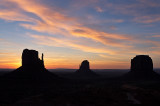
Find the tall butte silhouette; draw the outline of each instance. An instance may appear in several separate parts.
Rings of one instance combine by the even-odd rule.
[[[58,77],[57,76],[47,70],[44,65],[44,61],[43,56],[44,58],[43,52],[42,55],[41,60],[38,55],[38,51],[34,50],[32,50],[24,49],[22,55],[22,66],[21,66],[12,72],[6,75],[7,78],[14,79],[18,79],[33,80],[45,80],[50,79]]]
[[[142,79],[140,80],[151,80],[160,79],[160,75],[153,71],[153,63],[151,57],[148,56],[150,55],[138,55],[132,59],[131,60],[131,69],[129,73],[128,71],[127,75],[126,73],[124,77],[128,79],[138,80]]]
[[[79,69],[75,72],[76,75],[82,77],[82,78],[85,77],[85,78],[90,77],[98,76],[96,73],[91,70],[90,69],[89,61],[88,60],[84,60],[81,64]]]

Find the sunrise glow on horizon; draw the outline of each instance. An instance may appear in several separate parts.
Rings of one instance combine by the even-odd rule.
[[[27,49],[25,48],[36,50],[39,52],[39,58],[43,52],[44,54],[44,59],[45,67],[49,69],[59,68],[63,68],[78,69],[80,64],[84,60],[90,61],[91,69],[129,69],[131,59],[137,55],[149,55],[152,59],[154,64],[154,68],[160,68],[160,1],[156,0],[87,0],[0,0],[0,68],[18,68],[21,64],[21,57],[23,49]]]

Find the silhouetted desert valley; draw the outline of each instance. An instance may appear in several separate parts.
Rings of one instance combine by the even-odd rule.
[[[1,83],[0,92],[0,105],[11,105],[15,106],[19,105],[28,106],[51,106],[55,105],[74,106],[87,105],[91,106],[100,105],[112,105],[110,106],[119,105],[142,104],[147,105],[156,104],[160,104],[160,69],[153,69],[153,65],[152,60],[149,56],[145,55],[139,55],[135,57],[131,60],[131,69],[93,69],[95,70],[90,69],[90,65],[88,60],[83,60],[79,68],[80,69],[46,69],[44,64],[43,53],[41,59],[38,56],[38,51],[25,49],[22,54],[22,66],[14,70],[10,69],[0,69],[0,85]]]

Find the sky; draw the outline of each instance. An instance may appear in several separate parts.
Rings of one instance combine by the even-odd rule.
[[[21,57],[23,49],[27,48],[32,49],[39,51],[39,57],[41,57],[41,53],[44,53],[44,61],[46,68],[50,69],[59,68],[79,68],[80,63],[84,60],[89,60],[91,69],[126,69],[130,68],[130,63],[131,59],[137,55],[148,55],[153,59],[154,68],[160,68],[160,1],[158,0],[0,0],[0,68],[18,68],[21,64]]]

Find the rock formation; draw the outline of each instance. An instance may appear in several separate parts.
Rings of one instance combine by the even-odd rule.
[[[132,59],[131,60],[131,71],[137,72],[138,71],[146,73],[144,72],[148,71],[146,72],[150,71],[153,71],[153,63],[151,58],[147,55],[138,55]]]
[[[38,51],[34,50],[32,50],[24,49],[22,55],[22,67],[25,68],[35,68],[44,69],[43,52],[42,54],[42,58],[41,60],[38,56]]]
[[[147,55],[138,55],[132,59],[131,60],[131,71],[127,73],[124,77],[130,79],[137,80],[141,79],[143,80],[150,79],[148,80],[153,79],[158,79],[160,78],[158,74],[157,73],[153,71],[153,63],[151,58]]]
[[[88,60],[84,60],[81,64],[80,67],[76,72],[77,75],[81,77],[89,77],[96,76],[98,75],[91,70],[90,69],[89,61]]]
[[[38,51],[34,50],[32,50],[24,49],[22,55],[22,66],[18,68],[14,71],[8,74],[7,77],[9,77],[9,79],[16,79],[31,80],[33,81],[38,80],[36,81],[40,80],[53,79],[51,78],[57,77],[57,76],[53,74],[46,69],[44,65],[43,55],[44,56],[42,53],[42,59],[40,59],[38,55]]]
[[[90,68],[88,60],[84,60],[81,64],[79,70],[76,71],[83,72],[91,71]]]

